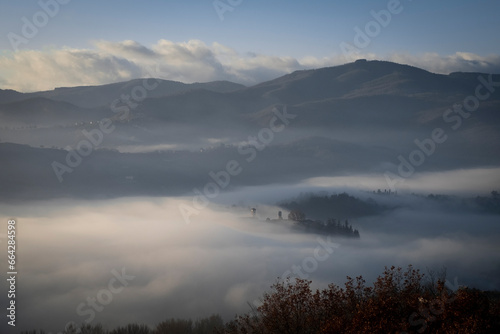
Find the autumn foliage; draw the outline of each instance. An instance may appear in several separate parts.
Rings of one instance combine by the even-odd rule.
[[[354,279],[348,276],[344,289],[332,283],[326,289],[313,291],[310,287],[311,281],[302,279],[279,281],[272,286],[272,292],[265,294],[263,298],[263,304],[248,314],[238,317],[226,326],[225,334],[260,333],[295,334],[331,333],[500,333],[500,320],[499,303],[492,296],[477,290],[461,288],[454,292],[447,289],[443,281],[439,280],[430,284],[423,281],[423,275],[410,265],[406,271],[396,267],[386,268],[385,272],[374,282],[373,286],[367,286],[365,281],[361,276]]]

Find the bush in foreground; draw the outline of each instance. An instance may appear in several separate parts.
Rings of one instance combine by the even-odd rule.
[[[372,286],[366,286],[365,281],[361,276],[355,279],[348,277],[344,289],[332,283],[324,290],[313,292],[310,287],[311,281],[298,279],[294,283],[288,281],[279,281],[272,286],[272,292],[264,295],[263,304],[251,313],[238,317],[231,323],[227,325],[224,333],[231,334],[260,333],[278,333],[282,334],[297,333],[311,334],[318,333],[500,333],[499,321],[500,317],[498,298],[495,302],[484,292],[472,289],[462,288],[455,292],[448,291],[443,281],[439,280],[432,286],[424,284],[422,274],[411,266],[405,272],[400,268],[392,267],[384,272]]]

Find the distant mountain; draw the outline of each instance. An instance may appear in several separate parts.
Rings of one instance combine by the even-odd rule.
[[[86,108],[107,107],[116,99],[120,99],[122,94],[131,95],[135,87],[143,87],[149,98],[169,96],[187,91],[204,89],[205,90],[217,92],[230,92],[245,88],[245,86],[227,81],[217,81],[205,83],[199,83],[187,84],[175,81],[156,79],[135,79],[130,81],[96,86],[85,86],[65,88],[57,88],[50,91],[38,92],[29,94],[29,96],[38,96],[48,98],[54,100],[68,102]],[[138,96],[142,97],[139,91]]]
[[[344,65],[314,70],[298,71],[273,80],[225,94],[212,91],[187,91],[175,96],[166,96],[144,100],[137,109],[153,118],[191,124],[198,120],[219,122],[218,117],[237,122],[249,122],[257,126],[265,126],[273,116],[273,107],[277,105],[287,105],[289,109],[299,116],[294,126],[329,128],[344,128],[356,122],[356,127],[396,127],[410,129],[425,123],[429,124],[441,116],[445,109],[462,102],[467,95],[474,94],[478,82],[477,78],[479,74],[468,75],[455,73],[449,76],[431,73],[411,66],[379,61],[360,61]],[[486,123],[499,122],[498,113],[492,113],[500,104],[500,89],[481,105]],[[496,75],[493,80],[500,81],[500,75]]]
[[[279,78],[245,89],[249,94],[256,93],[266,99],[294,107],[295,112],[309,116],[300,118],[309,125],[327,126],[345,123],[345,118],[372,124],[373,118],[390,122],[395,118],[410,118],[414,125],[419,112],[437,111],[442,114],[443,109],[461,102],[468,95],[474,95],[480,73],[468,74],[454,73],[450,75],[435,74],[415,67],[382,61],[358,61],[345,65],[313,70],[297,71]],[[500,88],[489,99],[488,104],[500,100]],[[500,81],[500,75],[494,75],[494,81]],[[351,115],[344,115],[347,111]]]
[[[427,94],[448,93],[457,94],[470,93],[470,89],[475,87],[473,80],[477,79],[477,75],[466,83],[455,76],[435,74],[415,67],[383,61],[361,61],[338,66],[313,70],[297,71],[279,78],[254,86],[249,89],[265,90],[269,96],[274,96],[287,103],[292,104],[335,98],[352,98],[361,96],[386,95],[394,95],[405,96]]]
[[[296,126],[328,128],[343,128],[356,122],[357,127],[397,127],[410,129],[421,124],[430,123],[440,117],[446,108],[461,102],[467,95],[474,94],[479,73],[453,73],[449,75],[435,74],[415,67],[383,61],[357,61],[344,65],[313,70],[297,71],[273,80],[249,87],[225,81],[189,84],[172,81],[152,79],[140,79],[99,86],[60,88],[50,91],[22,94],[15,92],[0,91],[0,104],[23,98],[41,97],[52,100],[70,103],[81,108],[98,109],[102,111],[101,117],[112,115],[109,108],[110,104],[123,96],[133,97],[133,93],[139,94],[140,99],[131,101],[138,106],[130,109],[141,114],[151,122],[169,122],[193,124],[199,123],[203,126],[221,124],[220,117],[237,124],[264,126],[273,117],[272,110],[275,105],[286,105],[298,115]],[[481,106],[488,118],[487,123],[499,121],[498,113],[491,113],[500,106],[500,88]],[[143,86],[154,87],[159,82],[158,87],[147,91]],[[139,91],[148,93],[144,100]],[[495,75],[493,80],[500,81],[500,75]]]
[[[299,71],[250,87],[227,82],[187,84],[162,79],[156,88],[147,91],[147,98],[133,101],[133,106],[121,100],[117,105],[125,111],[123,115],[110,109],[111,102],[153,86],[157,79],[142,79],[100,86],[62,88],[51,91],[26,94],[10,91],[0,91],[0,107],[1,141],[43,147],[36,149],[25,146],[0,146],[0,156],[9,163],[0,167],[1,185],[28,182],[42,193],[46,189],[54,194],[92,195],[96,189],[111,196],[146,194],[183,194],[206,184],[208,172],[223,169],[226,161],[240,161],[246,173],[233,181],[230,186],[260,185],[274,182],[295,183],[311,177],[382,173],[388,170],[395,172],[402,156],[407,160],[411,152],[420,148],[415,143],[431,137],[434,129],[442,129],[448,138],[434,147],[437,154],[427,157],[417,171],[439,171],[500,165],[500,88],[479,104],[479,109],[453,123],[442,118],[445,112],[476,92],[479,75],[488,78],[488,74],[472,73],[435,74],[414,67],[382,61],[358,61],[349,64],[313,70]],[[110,117],[113,128],[73,172],[66,174],[64,183],[59,184],[51,166],[52,161],[65,161],[69,152],[53,148],[75,148],[88,139],[84,134],[99,128],[100,120]],[[277,115],[292,115],[285,123]],[[500,75],[492,75],[493,81],[500,82]]]
[[[18,92],[14,90],[4,90],[0,89],[0,103],[9,103],[21,100],[27,98],[25,94]]]
[[[5,104],[0,104],[0,116],[5,126],[5,123],[16,125],[54,126],[72,124],[81,121],[90,121],[97,117],[96,113],[85,110],[70,103],[50,100],[50,99],[39,97],[35,97]]]

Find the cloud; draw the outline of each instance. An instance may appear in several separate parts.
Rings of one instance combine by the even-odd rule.
[[[93,85],[126,80],[142,76],[143,71],[140,65],[125,58],[88,50],[63,49],[48,51],[21,51],[8,56],[0,57],[0,72],[4,78],[5,87],[25,92],[51,89],[58,87],[85,85]]]
[[[478,168],[470,169],[450,170],[442,172],[416,172],[414,176],[404,179],[404,182],[397,183],[396,187],[400,192],[409,193],[415,192],[420,193],[432,192],[443,193],[482,194],[487,194],[500,184],[500,168]],[[327,188],[332,187],[358,189],[386,189],[390,188],[383,173],[378,175],[359,175],[327,177],[316,177],[303,181],[302,186],[308,186],[323,187]]]
[[[426,53],[421,55],[395,54],[388,57],[388,60],[400,63],[407,64],[422,68],[435,73],[448,74],[454,72],[470,72],[493,73],[500,73],[500,55],[491,55],[483,57],[472,53],[462,52],[458,52],[452,55],[442,56],[435,53]]]
[[[227,46],[217,43],[208,45],[199,40],[190,40],[186,42],[174,42],[162,39],[149,48],[133,40],[119,42],[95,41],[93,49],[73,49],[67,48],[43,50],[23,50],[13,53],[6,53],[0,56],[0,72],[2,88],[8,88],[26,92],[52,89],[56,87],[86,85],[96,85],[128,80],[143,77],[155,77],[189,83],[219,80],[227,80],[248,85],[256,84],[298,70],[340,65],[346,62],[361,58],[388,60],[420,67],[438,73],[448,73],[458,71],[470,71],[496,73],[500,73],[500,55],[482,56],[471,53],[460,52],[446,56],[430,53],[420,55],[400,54],[383,55],[369,54],[357,54],[347,60],[342,54],[319,58],[310,56],[301,59],[285,56],[272,56],[250,52],[242,54]]]

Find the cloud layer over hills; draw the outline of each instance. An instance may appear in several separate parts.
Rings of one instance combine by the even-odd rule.
[[[247,85],[256,84],[296,70],[316,68],[343,64],[360,58],[373,59],[381,59],[403,63],[423,68],[432,72],[446,74],[458,71],[468,71],[488,73],[500,73],[500,56],[479,55],[463,52],[445,56],[429,53],[418,55],[398,53],[384,55],[366,54],[355,54],[343,56],[340,52],[324,58],[308,57],[300,59],[284,56],[259,54],[252,52],[242,54],[229,47],[216,43],[208,45],[198,39],[185,42],[175,42],[167,40],[160,40],[150,47],[129,40],[121,42],[97,41],[94,49],[70,49],[24,50],[13,53],[6,53],[0,56],[0,87],[26,92],[33,91],[48,90],[58,87],[104,84],[146,77],[152,77],[189,83],[219,80],[227,80]]]

